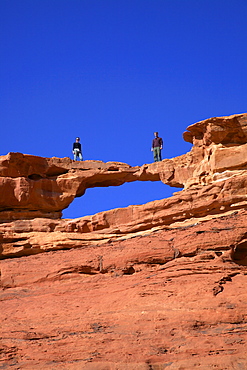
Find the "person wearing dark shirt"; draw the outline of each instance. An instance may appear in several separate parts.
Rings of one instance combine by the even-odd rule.
[[[161,161],[161,151],[163,147],[163,139],[158,136],[158,132],[154,132],[154,135],[155,137],[152,142],[152,147],[151,149],[153,152],[154,161]]]
[[[73,149],[72,151],[74,156],[74,160],[78,160],[77,159],[78,156],[81,161],[83,160],[82,154],[82,151],[80,142],[80,138],[78,137],[77,137],[75,142],[73,144]]]

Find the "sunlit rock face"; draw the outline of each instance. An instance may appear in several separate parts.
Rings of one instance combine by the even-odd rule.
[[[184,188],[185,197],[193,197],[193,192],[210,192],[203,187],[208,185],[215,187],[220,198],[223,196],[222,192],[223,187],[221,181],[230,182],[230,187],[234,187],[234,194],[239,196],[239,201],[244,201],[243,188],[245,184],[245,172],[247,160],[247,114],[209,119],[190,126],[184,134],[184,139],[193,143],[191,151],[181,156],[150,164],[145,164],[140,167],[132,167],[124,163],[93,161],[76,162],[66,158],[45,158],[17,153],[13,153],[0,157],[0,220],[5,221],[13,219],[32,219],[36,217],[60,218],[62,210],[69,206],[75,197],[82,196],[87,188],[113,186],[117,186],[124,183],[138,180],[143,181],[160,181],[173,187]],[[234,183],[238,176],[237,184]]]
[[[68,158],[43,158],[15,153],[0,157],[0,242],[1,266],[0,317],[1,322],[0,367],[18,369],[114,370],[181,369],[246,369],[247,306],[247,208],[246,174],[247,160],[247,113],[227,117],[211,118],[189,126],[183,138],[193,144],[191,151],[179,157],[137,167],[117,162],[104,163],[99,161],[74,162]],[[135,180],[146,181],[162,181],[166,184],[183,189],[167,199],[155,201],[142,205],[116,209],[72,220],[61,219],[61,212],[78,196],[82,196],[88,187],[118,185]]]

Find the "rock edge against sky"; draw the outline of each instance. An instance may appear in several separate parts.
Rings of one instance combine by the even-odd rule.
[[[117,162],[104,163],[99,161],[74,162],[67,158],[44,158],[15,153],[0,157],[0,233],[1,271],[0,316],[1,324],[0,367],[18,369],[115,370],[212,369],[247,369],[246,351],[247,335],[247,275],[247,230],[246,226],[247,206],[247,113],[226,117],[212,118],[189,126],[183,138],[193,144],[191,151],[179,157],[137,167]],[[183,189],[169,198],[155,201],[142,205],[116,209],[72,220],[61,219],[61,212],[78,196],[82,196],[88,187],[118,185],[135,180],[146,181],[161,181],[166,184]]]

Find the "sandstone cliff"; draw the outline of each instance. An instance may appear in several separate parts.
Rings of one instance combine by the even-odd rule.
[[[0,212],[1,298],[0,369],[115,369],[229,369],[246,369],[247,313],[247,294],[245,290],[247,279],[247,230],[246,226],[247,204],[247,113],[226,117],[211,118],[189,126],[183,138],[193,144],[191,151],[179,157],[137,167],[132,167],[124,163],[95,161],[75,162],[67,158],[42,158],[14,152],[0,158]],[[92,187],[117,185],[136,180],[143,181],[160,181],[171,186],[183,189],[167,199],[151,202],[144,205],[117,209],[73,220],[61,219],[62,212],[75,198],[84,194],[86,189]]]

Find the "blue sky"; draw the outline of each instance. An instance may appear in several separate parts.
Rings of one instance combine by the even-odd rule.
[[[159,131],[164,141],[163,157],[170,158],[183,154],[190,150],[191,145],[183,141],[182,134],[189,124],[211,117],[246,112],[247,92],[247,51],[246,47],[247,33],[247,0],[0,0],[0,94],[1,156],[11,152],[19,152],[47,157],[72,157],[71,148],[75,137],[80,135],[85,159],[124,162],[134,166],[152,162],[150,147],[154,131]],[[65,218],[78,217],[104,210],[136,204],[170,196],[176,190],[160,183],[136,182],[117,187],[89,189],[83,197],[76,199],[64,213]]]

